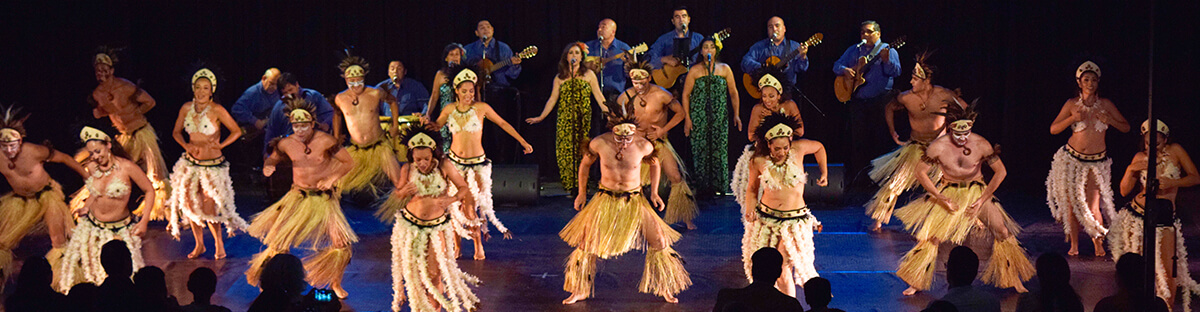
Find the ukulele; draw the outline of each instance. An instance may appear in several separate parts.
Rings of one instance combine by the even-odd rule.
[[[485,58],[478,63],[477,68],[482,72],[478,73],[481,81],[480,86],[487,84],[491,79],[491,73],[504,67],[512,64],[512,59],[506,59],[500,62],[494,63],[489,59]],[[529,46],[514,56],[524,60],[535,56],[538,52],[538,48],[535,46]]]
[[[761,68],[751,73],[744,73],[742,79],[744,87],[749,95],[756,99],[760,99],[761,95],[756,80],[752,77],[761,76],[762,73],[771,71],[770,67],[775,67],[781,70],[789,64],[789,62],[799,55],[800,48],[789,53],[782,58],[775,56],[771,56],[764,60]],[[823,40],[823,33],[817,33],[805,41],[799,44],[803,47],[812,47],[820,44]]]
[[[690,69],[681,61],[678,65],[673,65],[663,64],[663,68],[653,70],[651,75],[655,84],[665,88],[671,88],[676,82],[679,76],[687,73]],[[718,41],[723,41],[731,35],[731,28],[726,28],[712,35],[712,37]],[[688,53],[689,56],[698,52],[701,47],[697,46]]]
[[[866,56],[859,58],[856,65],[851,68],[856,74],[852,77],[841,75],[835,78],[834,85],[834,89],[836,96],[839,101],[844,103],[849,101],[857,88],[866,83],[864,76],[865,72],[871,68],[866,66],[871,63],[883,49],[879,49]],[[905,37],[901,36],[892,42],[889,48],[898,49],[905,45]]]
[[[611,57],[603,58],[596,56],[587,56],[584,62],[585,66],[594,72],[598,72],[602,64],[606,64],[619,58],[624,58],[624,57],[646,52],[648,49],[647,44],[643,42],[623,52]]]

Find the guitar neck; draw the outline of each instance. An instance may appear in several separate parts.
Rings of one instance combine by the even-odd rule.
[[[489,68],[488,73],[493,72],[499,69],[512,64],[512,63],[511,59],[496,63],[495,63]]]

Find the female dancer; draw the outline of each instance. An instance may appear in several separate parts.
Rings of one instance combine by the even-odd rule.
[[[1121,196],[1127,196],[1134,191],[1135,187],[1141,187],[1132,201],[1121,209],[1114,220],[1110,245],[1115,260],[1125,253],[1142,253],[1143,235],[1143,219],[1146,200],[1145,190],[1148,162],[1148,145],[1149,135],[1158,135],[1155,148],[1157,152],[1157,162],[1156,167],[1160,189],[1155,197],[1169,201],[1173,207],[1179,189],[1200,184],[1200,173],[1186,151],[1178,144],[1170,142],[1170,131],[1166,124],[1159,120],[1152,132],[1149,121],[1143,122],[1140,129],[1144,140],[1142,151],[1135,155],[1131,163],[1127,168],[1120,183]],[[1157,240],[1158,244],[1155,257],[1156,267],[1155,287],[1157,295],[1165,299],[1168,305],[1173,305],[1177,286],[1183,287],[1183,301],[1185,309],[1190,310],[1191,297],[1200,293],[1200,286],[1192,278],[1187,265],[1188,261],[1180,220],[1176,213],[1172,224],[1157,225]],[[1178,264],[1168,272],[1168,263]]]
[[[537,116],[526,119],[527,124],[539,124],[554,108],[556,103],[561,102],[556,128],[556,154],[563,190],[574,191],[577,187],[577,173],[582,157],[580,146],[588,141],[591,127],[591,101],[593,96],[600,100],[599,104],[601,111],[607,113],[608,109],[594,72],[581,64],[588,53],[586,44],[575,42],[566,47],[558,65],[559,71],[553,82],[552,91],[541,114]]]
[[[451,83],[451,78],[458,72],[454,69],[459,69],[465,51],[462,45],[457,43],[451,43],[444,47],[443,54],[443,62],[446,64],[434,75],[429,102],[424,113],[425,116],[439,116],[444,108],[455,101],[455,95],[454,88]],[[451,144],[451,134],[448,128],[443,127],[440,131],[441,135],[445,139],[442,143],[442,152],[448,152]]]
[[[141,237],[145,234],[150,218],[150,210],[144,210],[139,221],[134,222],[134,216],[127,207],[131,190],[130,183],[145,193],[142,204],[153,203],[156,195],[152,182],[147,176],[127,155],[120,145],[115,145],[109,135],[95,128],[84,127],[79,136],[86,146],[84,167],[90,176],[85,183],[85,192],[81,192],[77,200],[73,200],[73,213],[79,220],[71,234],[60,265],[58,280],[54,283],[59,291],[66,292],[75,284],[87,282],[101,284],[107,276],[101,264],[100,246],[112,240],[122,240],[131,252],[133,272],[144,265],[141,250]]]
[[[1059,134],[1070,126],[1073,132],[1067,144],[1055,153],[1046,182],[1048,206],[1058,222],[1063,223],[1066,239],[1071,244],[1067,255],[1078,255],[1078,234],[1081,226],[1093,242],[1095,256],[1105,256],[1103,240],[1108,231],[1104,224],[1104,218],[1112,219],[1114,215],[1113,194],[1111,187],[1111,160],[1106,155],[1105,133],[1110,125],[1122,132],[1128,132],[1130,126],[1111,101],[1097,96],[1097,91],[1101,70],[1095,63],[1088,61],[1079,66],[1075,74],[1080,94],[1065,103],[1050,128],[1051,135]]]
[[[482,126],[485,119],[494,123],[519,142],[527,155],[532,152],[532,148],[514,128],[497,114],[488,103],[476,101],[476,86],[477,77],[474,71],[462,68],[453,79],[453,86],[456,93],[456,101],[441,112],[436,123],[439,127],[444,126],[451,132],[453,140],[447,155],[466,180],[478,204],[480,221],[478,226],[472,226],[471,238],[474,242],[475,253],[473,259],[480,260],[486,259],[482,245],[482,239],[488,228],[485,221],[490,221],[506,238],[511,238],[511,232],[496,218],[492,200],[491,162],[487,158],[482,146]],[[456,191],[451,190],[451,196],[455,195]]]
[[[740,207],[746,205],[745,191],[748,185],[749,173],[749,165],[753,155],[755,147],[759,142],[754,133],[760,125],[765,117],[773,113],[781,113],[792,117],[798,121],[798,127],[793,130],[793,136],[800,137],[804,135],[804,128],[799,109],[795,102],[783,97],[784,87],[774,74],[768,73],[759,78],[758,85],[761,95],[761,101],[752,108],[751,116],[747,125],[748,138],[752,144],[747,145],[738,160],[731,178],[730,186]]]
[[[704,196],[725,192],[729,177],[727,159],[728,131],[729,116],[726,110],[726,102],[732,107],[733,122],[738,131],[743,130],[739,113],[739,99],[732,72],[728,64],[719,62],[718,54],[721,50],[721,43],[712,38],[706,38],[701,45],[701,54],[702,62],[698,61],[689,70],[682,93],[684,110],[687,111],[684,130],[686,136],[690,136],[694,159],[695,193]]]
[[[194,99],[181,107],[173,131],[174,140],[185,148],[185,152],[175,165],[170,179],[172,191],[167,204],[169,211],[169,231],[178,240],[181,221],[186,221],[190,226],[195,239],[195,248],[187,257],[192,259],[200,257],[205,251],[203,231],[207,225],[214,239],[215,259],[223,259],[226,255],[220,230],[223,224],[230,236],[236,230],[244,230],[249,225],[237,214],[234,199],[234,193],[229,173],[229,165],[220,150],[234,142],[242,135],[241,129],[223,107],[212,98],[218,84],[215,74],[207,68],[202,68],[191,77]],[[220,140],[221,125],[231,132],[225,140]],[[185,130],[189,139],[183,139]]]
[[[401,171],[401,182],[385,205],[397,205],[391,242],[392,246],[393,311],[399,311],[407,298],[411,311],[471,311],[480,301],[467,285],[479,284],[477,278],[460,270],[454,258],[454,243],[459,235],[469,236],[462,224],[474,221],[474,200],[466,182],[450,162],[446,161],[437,144],[439,134],[424,123],[418,123],[399,136],[410,151]],[[457,196],[447,195],[450,186],[456,189]]]

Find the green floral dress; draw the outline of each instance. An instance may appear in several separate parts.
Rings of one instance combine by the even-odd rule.
[[[578,189],[578,171],[582,158],[581,145],[586,144],[589,139],[588,132],[591,127],[591,105],[592,101],[590,84],[582,79],[574,78],[565,81],[560,85],[557,105],[558,109],[556,145],[556,156],[563,188],[568,191]]]
[[[720,76],[711,74],[696,79],[690,96],[690,113],[693,124],[690,138],[694,160],[693,185],[698,194],[709,194],[715,192],[726,192],[729,181],[727,158],[728,130],[729,117],[727,113],[728,99],[728,89],[726,80]]]
[[[454,102],[456,96],[450,83],[444,83],[439,88],[439,96],[438,100],[440,108],[444,110],[446,107]],[[440,131],[443,141],[442,148],[444,153],[449,153],[452,140],[452,136],[449,130],[448,126],[443,126]]]

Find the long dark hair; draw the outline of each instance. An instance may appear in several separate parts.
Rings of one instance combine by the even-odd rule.
[[[706,60],[705,56],[698,52],[701,51],[703,46],[705,42],[711,42],[714,44],[714,48],[716,48],[717,52],[713,54],[713,63],[715,64],[721,61],[719,55],[722,49],[716,46],[716,42],[714,38],[710,37],[705,37],[700,44],[701,49],[699,49],[695,58],[693,61],[693,64],[698,64],[702,63]]]
[[[585,74],[588,69],[582,63],[587,56],[586,46],[583,42],[578,42],[571,43],[564,47],[562,54],[558,63],[558,79],[567,79],[571,77],[569,55],[570,48],[578,48],[581,54],[580,65],[574,74],[577,76],[581,76]]]
[[[754,156],[766,156],[770,155],[769,141],[765,140],[765,136],[769,130],[779,124],[784,124],[793,129],[798,128],[801,122],[792,116],[773,111],[771,114],[764,117],[758,128],[755,129],[755,133]]]
[[[451,71],[452,67],[450,63],[445,63],[446,56],[448,58],[449,53],[455,50],[460,50],[460,54],[462,58],[465,58],[465,48],[461,44],[457,43],[450,43],[444,47],[441,57],[438,61],[444,63],[440,71],[445,75],[453,75],[458,73],[455,71]],[[460,59],[459,65],[465,62],[465,59]],[[451,79],[454,77],[450,77]]]

